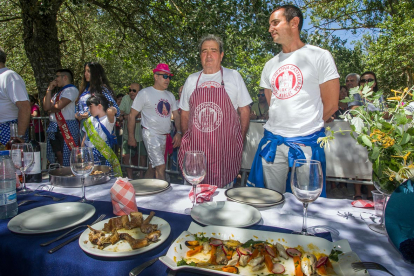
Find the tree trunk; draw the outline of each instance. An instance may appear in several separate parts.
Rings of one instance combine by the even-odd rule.
[[[23,31],[24,48],[33,70],[37,88],[39,93],[39,97],[41,104],[48,85],[54,78],[56,70],[61,68],[61,58],[59,46],[57,23],[57,13],[64,0],[47,0],[43,1],[33,0],[20,0],[20,4],[22,13]]]

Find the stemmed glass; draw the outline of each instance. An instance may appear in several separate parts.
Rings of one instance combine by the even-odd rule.
[[[382,188],[379,182],[374,179],[374,176],[373,178],[373,182],[376,189],[384,195],[383,207],[382,214],[380,222],[380,224],[369,224],[369,228],[374,231],[381,234],[386,234],[385,219],[385,211],[387,202],[389,197],[392,193],[393,192]]]
[[[307,217],[307,212],[308,204],[316,200],[320,195],[322,191],[323,185],[323,176],[321,164],[320,162],[315,160],[297,159],[294,163],[292,170],[291,181],[291,188],[293,193],[297,199],[303,203],[303,223],[301,232],[297,233],[304,235],[310,235],[307,230],[307,225],[306,221]]]
[[[193,193],[192,202],[193,204],[191,209],[186,209],[186,213],[190,213],[195,204],[197,196],[196,195],[196,187],[204,178],[206,174],[206,158],[204,152],[200,151],[186,151],[185,154],[183,164],[183,174],[185,178],[188,182],[192,184],[192,189]]]
[[[20,170],[22,174],[23,180],[23,187],[19,192],[19,194],[26,194],[31,192],[31,190],[30,189],[26,187],[25,173],[27,169],[31,166],[34,161],[34,154],[32,144],[28,143],[18,143],[12,145],[11,150],[12,160],[14,164],[15,168]]]
[[[85,188],[84,183],[85,179],[92,171],[94,167],[94,160],[92,148],[84,147],[77,147],[72,149],[70,157],[70,166],[72,171],[75,176],[81,176],[82,192],[82,199],[78,202],[89,203],[90,201],[86,199],[85,194]]]

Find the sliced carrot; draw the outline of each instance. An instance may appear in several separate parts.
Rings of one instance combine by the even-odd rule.
[[[248,264],[252,259],[256,258],[259,253],[259,250],[258,249],[254,249],[253,254],[252,252],[252,256],[251,254],[247,262]]]
[[[204,246],[196,246],[194,249],[187,251],[187,257],[190,257],[202,251],[203,247]]]
[[[233,251],[232,250],[228,250],[227,252],[227,256],[226,256],[228,260],[231,260],[233,255]]]
[[[303,273],[301,267],[301,263],[300,258],[299,256],[295,256],[294,258],[293,256],[293,260],[295,268],[295,275],[298,276],[303,276]]]
[[[273,268],[273,264],[271,256],[266,252],[264,255],[264,261],[266,266],[270,273],[271,271],[272,273]]]
[[[331,261],[328,259],[330,258],[328,258],[325,264],[325,266],[329,268],[333,268]]]
[[[321,276],[328,275],[326,269],[325,270],[325,265],[324,265],[320,266],[320,267],[316,269],[318,274],[319,275],[323,275]]]
[[[212,246],[211,249],[210,255],[210,259],[209,262],[213,265],[217,265],[216,258],[215,254],[216,254],[217,247],[216,246]]]
[[[226,266],[228,267],[224,267],[223,266],[222,271],[232,273],[238,274],[239,272],[237,267],[231,266]]]

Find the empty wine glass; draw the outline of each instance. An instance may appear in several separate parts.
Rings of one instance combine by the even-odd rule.
[[[293,193],[297,199],[303,203],[303,223],[301,232],[297,233],[304,235],[308,235],[306,219],[307,219],[307,212],[308,204],[316,200],[320,195],[322,191],[323,185],[323,176],[321,164],[319,161],[314,160],[296,159],[294,163],[292,170],[291,181],[291,188]]]
[[[185,178],[188,182],[192,184],[192,189],[193,193],[192,202],[193,203],[192,208],[194,207],[197,198],[196,191],[196,187],[204,178],[206,174],[206,158],[204,152],[200,151],[187,151],[185,154],[183,164],[183,174]],[[186,213],[191,212],[191,209],[186,209]]]
[[[22,174],[23,180],[23,187],[19,192],[19,194],[26,194],[31,192],[31,190],[30,189],[26,187],[26,183],[25,174],[26,170],[31,166],[34,161],[34,154],[32,144],[28,143],[17,143],[12,145],[11,150],[12,160],[14,164],[15,168],[20,170]]]
[[[92,171],[94,167],[94,160],[92,148],[84,147],[77,147],[72,149],[70,157],[70,166],[72,171],[75,176],[81,176],[82,192],[82,197],[80,202],[89,203],[90,201],[86,199],[85,194],[85,188],[84,183],[85,179]]]

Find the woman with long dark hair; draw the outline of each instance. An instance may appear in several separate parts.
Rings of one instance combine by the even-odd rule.
[[[103,67],[98,63],[94,62],[90,62],[85,64],[83,77],[80,88],[81,94],[78,99],[76,106],[76,117],[80,122],[82,128],[85,120],[90,116],[89,109],[86,102],[91,95],[98,94],[102,94],[108,99],[110,108],[112,106],[116,108],[117,112],[116,117],[120,116],[119,108],[114,97],[114,93],[113,93]],[[81,141],[82,141],[84,133],[81,131]]]

